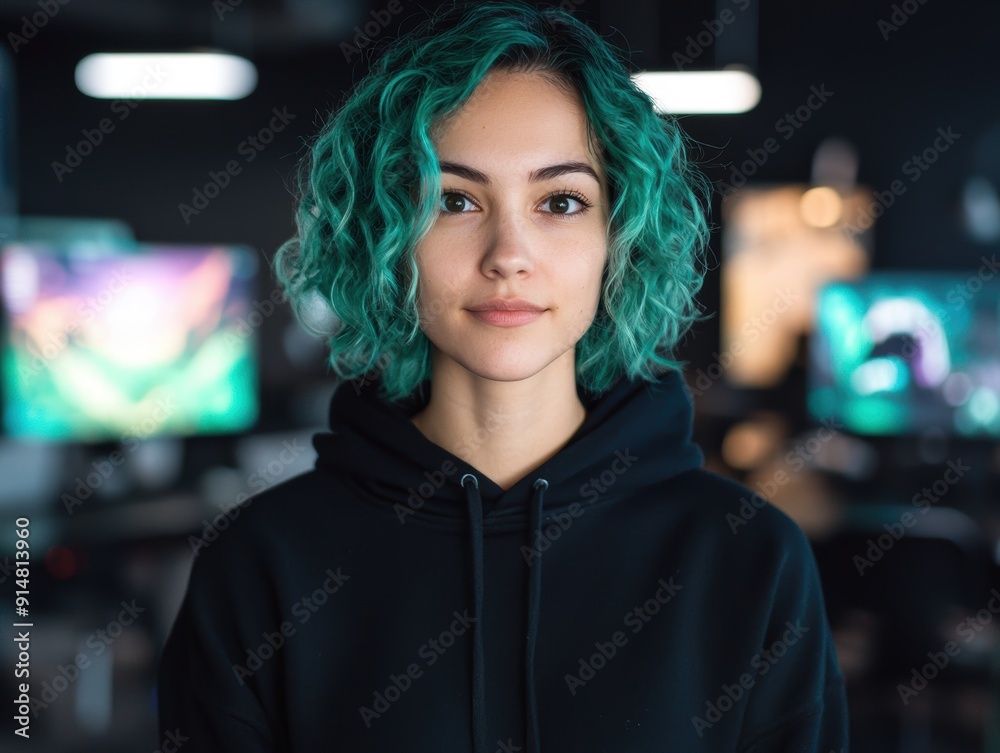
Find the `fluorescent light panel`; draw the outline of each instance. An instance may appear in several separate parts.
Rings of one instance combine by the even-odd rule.
[[[633,81],[654,99],[658,111],[673,114],[738,114],[752,109],[760,102],[761,86],[755,76],[743,70],[722,70],[716,71],[664,72],[650,71],[632,74]]]
[[[91,97],[109,99],[203,99],[234,100],[244,98],[253,91],[257,82],[257,70],[251,62],[238,56],[219,53],[97,53],[86,56],[76,65],[75,78],[78,89]]]

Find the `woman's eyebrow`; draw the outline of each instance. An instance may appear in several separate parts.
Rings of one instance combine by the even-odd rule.
[[[587,163],[576,161],[571,161],[552,165],[536,169],[529,174],[529,182],[540,182],[571,173],[582,173],[591,176],[600,186],[600,180],[595,170]],[[471,167],[457,163],[443,161],[439,163],[440,173],[449,173],[489,187],[492,183],[491,179],[484,173]]]

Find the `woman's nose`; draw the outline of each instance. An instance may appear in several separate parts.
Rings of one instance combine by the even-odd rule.
[[[492,268],[507,277],[522,272],[530,272],[533,267],[538,240],[530,219],[511,207],[497,209],[487,221],[484,228],[483,269],[484,273]]]

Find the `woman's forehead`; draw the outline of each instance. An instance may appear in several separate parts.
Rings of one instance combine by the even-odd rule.
[[[465,104],[432,131],[432,140],[442,162],[465,165],[489,176],[500,172],[527,179],[530,173],[544,167],[571,162],[590,164],[600,177],[603,172],[593,140],[593,133],[579,97],[571,97],[541,74],[497,74],[481,84]]]

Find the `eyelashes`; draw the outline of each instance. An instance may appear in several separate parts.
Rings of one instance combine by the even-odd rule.
[[[559,212],[544,212],[557,217],[574,217],[583,215],[595,205],[582,194],[572,189],[562,189],[549,194],[542,200],[542,206],[558,197],[568,197],[580,204],[582,208],[575,211]],[[459,189],[442,191],[441,200],[450,195],[457,195],[462,197],[471,204],[478,206],[472,197],[464,191]],[[440,214],[459,215],[469,213],[464,211],[452,212],[442,208]]]
[[[584,208],[577,213],[582,213],[593,206],[593,203],[588,200],[584,195],[576,191],[570,190],[562,190],[549,195],[543,202],[544,203],[558,196],[567,196],[574,199],[580,203]]]

